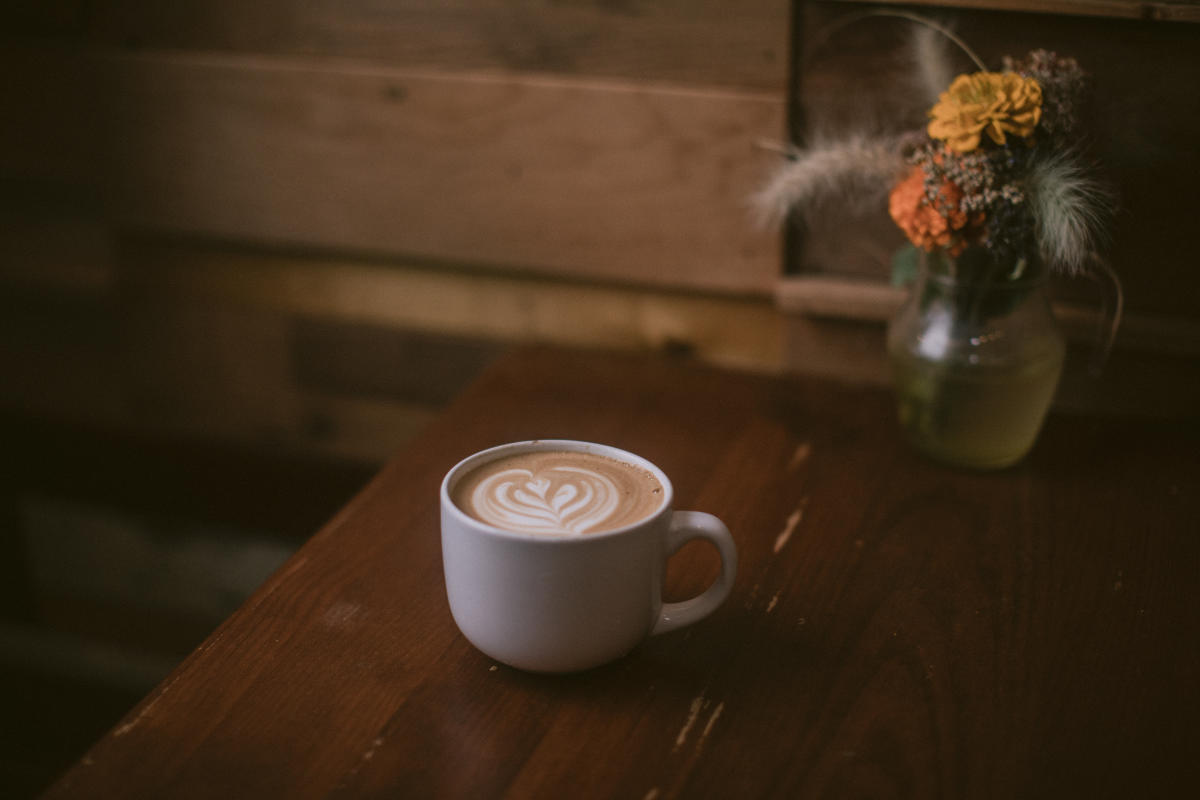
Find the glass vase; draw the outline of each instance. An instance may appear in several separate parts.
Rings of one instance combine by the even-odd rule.
[[[913,447],[935,459],[953,465],[984,469],[1002,468],[1020,460],[1033,446],[1053,398],[1064,361],[1065,343],[1050,309],[1044,274],[1028,275],[1023,263],[1010,268],[981,259],[954,259],[936,254],[926,255],[907,301],[889,325],[887,344],[902,431]]]

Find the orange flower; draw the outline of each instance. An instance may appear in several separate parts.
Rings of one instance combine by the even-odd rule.
[[[982,221],[972,219],[958,207],[963,194],[960,188],[950,181],[943,181],[938,190],[939,202],[935,205],[930,203],[925,195],[925,173],[920,166],[913,168],[905,179],[894,187],[889,197],[889,214],[913,244],[927,251],[941,248],[951,256],[958,256],[968,245],[968,228]]]
[[[927,129],[931,137],[945,141],[948,147],[960,153],[973,152],[979,145],[984,133],[997,145],[1005,145],[1007,133],[1023,138],[1030,137],[1040,120],[1042,111],[1042,91],[1038,81],[1009,72],[999,73],[979,72],[957,77],[929,113],[931,120]]]

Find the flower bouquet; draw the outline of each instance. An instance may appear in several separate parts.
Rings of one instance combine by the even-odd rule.
[[[891,191],[887,210],[915,248],[955,260],[971,247],[980,250],[991,268],[1009,269],[1008,278],[1023,278],[1029,270],[1046,268],[1074,275],[1085,270],[1104,231],[1110,206],[1109,195],[1091,175],[1075,146],[1079,139],[1077,112],[1085,84],[1085,76],[1076,61],[1039,49],[1020,62],[1006,58],[1003,72],[982,71],[958,76],[930,110],[927,137],[908,153],[909,170]]]
[[[949,463],[985,468],[1005,466],[1019,460],[1031,447],[1055,392],[1065,349],[1044,293],[1045,278],[1052,272],[1074,275],[1107,266],[1095,256],[1111,211],[1111,197],[1082,156],[1079,113],[1087,78],[1075,61],[1040,49],[1019,60],[1005,58],[1001,70],[991,71],[952,33],[923,18],[904,15],[944,34],[973,58],[979,71],[955,77],[929,110],[926,130],[872,137],[860,134],[787,150],[788,159],[756,199],[760,211],[777,220],[797,211],[803,214],[841,192],[874,198],[885,192],[888,214],[909,241],[892,258],[893,281],[913,285],[909,300],[889,325],[888,346],[902,429],[918,449]]]

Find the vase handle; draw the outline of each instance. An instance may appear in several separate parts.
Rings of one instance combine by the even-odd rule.
[[[1088,271],[1083,274],[1097,283],[1101,292],[1101,313],[1097,323],[1096,338],[1096,346],[1089,364],[1089,373],[1094,377],[1098,377],[1102,372],[1110,355],[1123,315],[1124,298],[1122,285],[1119,277],[1108,261],[1094,252],[1091,259],[1098,269]]]

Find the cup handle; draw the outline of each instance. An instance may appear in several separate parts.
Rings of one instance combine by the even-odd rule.
[[[664,604],[659,617],[650,634],[654,636],[692,624],[707,616],[723,603],[732,590],[737,568],[737,550],[727,526],[713,515],[695,511],[678,511],[673,513],[666,537],[666,555],[668,559],[689,541],[696,539],[706,539],[715,545],[721,557],[721,574],[703,593],[686,601]]]

